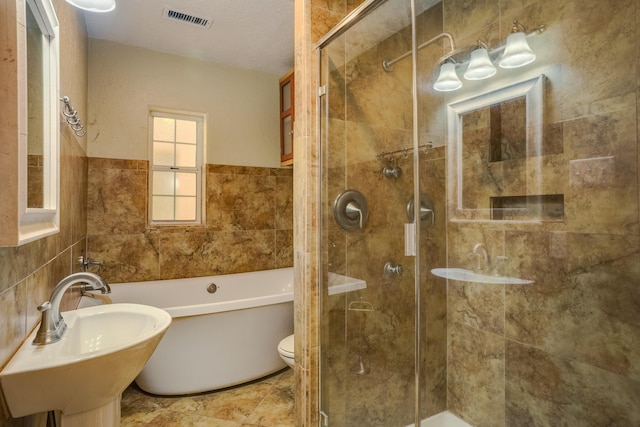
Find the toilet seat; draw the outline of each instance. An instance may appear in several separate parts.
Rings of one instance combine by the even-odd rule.
[[[278,345],[278,349],[279,353],[286,357],[294,358],[294,334],[288,336],[281,340]]]

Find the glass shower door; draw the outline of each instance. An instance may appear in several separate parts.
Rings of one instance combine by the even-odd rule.
[[[405,224],[411,222],[407,215],[407,206],[414,196],[414,131],[412,81],[412,66],[410,58],[395,65],[393,74],[383,70],[382,60],[412,51],[411,2],[406,0],[388,0],[320,48],[321,79],[320,96],[322,214],[321,237],[322,258],[321,339],[321,408],[330,426],[406,426],[414,423],[416,406],[416,257],[405,255]]]

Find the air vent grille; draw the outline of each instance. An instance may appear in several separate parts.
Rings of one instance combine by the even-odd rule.
[[[214,20],[207,17],[199,17],[192,14],[187,13],[179,11],[169,8],[164,8],[163,12],[163,16],[171,20],[175,20],[196,26],[202,28],[209,28]]]

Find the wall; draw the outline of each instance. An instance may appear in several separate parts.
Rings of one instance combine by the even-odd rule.
[[[103,277],[112,282],[137,281],[251,271],[292,265],[292,169],[279,169],[278,76],[263,72],[241,69],[96,39],[90,39],[89,70],[89,140],[88,245],[90,257],[104,263]],[[150,106],[203,113],[207,114],[205,156],[207,164],[205,204],[206,208],[206,225],[193,227],[148,227],[148,116]]]
[[[207,114],[206,131],[206,162],[213,164],[240,165],[262,167],[279,167],[279,120],[278,75],[231,67],[97,39],[89,39],[89,80],[88,155],[94,157],[140,160],[148,160],[148,116],[150,107],[161,107]]]
[[[486,34],[495,41],[504,40],[515,17],[527,25],[546,24],[548,31],[530,40],[538,56],[534,63],[516,72],[499,71],[491,85],[544,73],[547,77],[543,110],[545,121],[542,152],[518,159],[489,163],[487,143],[477,144],[467,160],[463,192],[483,200],[476,207],[489,207],[488,195],[564,194],[564,215],[561,219],[512,223],[487,220],[486,210],[472,210],[464,222],[455,207],[455,191],[449,192],[448,266],[470,268],[474,262],[468,255],[476,242],[485,244],[493,261],[498,255],[507,257],[504,274],[534,280],[535,284],[494,286],[449,281],[448,306],[449,347],[448,408],[476,426],[549,425],[555,424],[589,426],[640,424],[640,325],[637,314],[640,307],[640,221],[638,207],[638,86],[640,2],[633,0],[579,1],[476,2],[444,1],[444,28],[464,44]],[[468,96],[478,88],[448,97],[447,102]],[[453,177],[449,177],[450,189],[455,189]]]
[[[76,137],[61,119],[60,145],[61,149],[60,165],[61,173],[60,195],[61,199],[60,233],[19,247],[0,247],[0,354],[0,366],[5,364],[40,319],[36,307],[48,298],[53,287],[59,280],[78,269],[74,261],[84,250],[86,238],[86,207],[87,165],[84,141]],[[83,17],[63,0],[54,0],[54,5],[60,25],[61,73],[61,93],[70,97],[81,118],[86,118],[87,56],[87,39]],[[22,1],[4,0],[0,3],[0,49],[10,56],[15,50],[16,6]],[[0,427],[32,425],[27,423],[42,421],[42,417],[37,416],[18,419],[5,419],[0,413]],[[3,73],[0,82],[0,92],[9,95],[16,86],[17,76],[14,70],[13,74]],[[15,109],[16,102],[15,91],[13,96],[0,96],[0,111],[5,112]],[[73,308],[79,296],[71,292],[63,303],[63,309]],[[17,164],[11,163],[7,168],[16,168]],[[4,145],[5,133],[0,144]]]
[[[91,258],[102,262],[104,269],[101,275],[110,282],[125,282],[201,276],[287,267],[292,266],[293,240],[293,186],[291,169],[214,165],[207,165],[205,202],[206,206],[206,224],[199,226],[148,227],[148,165],[147,161],[98,158],[90,157],[89,161],[88,206],[88,253]]]

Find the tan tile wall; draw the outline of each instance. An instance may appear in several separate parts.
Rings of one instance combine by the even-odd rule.
[[[474,177],[465,181],[473,194],[495,194],[494,182],[505,179],[500,195],[564,194],[565,220],[521,225],[492,222],[449,223],[449,267],[472,267],[468,254],[476,243],[485,243],[492,257],[507,256],[505,275],[535,279],[534,285],[488,286],[449,281],[449,345],[448,408],[477,426],[548,425],[559,422],[584,426],[640,424],[640,407],[637,400],[640,390],[640,323],[631,320],[640,300],[638,263],[640,253],[637,114],[639,50],[639,1],[571,2],[534,1],[497,3],[444,1],[445,30],[470,39],[491,30],[504,40],[514,17],[531,25],[546,23],[548,31],[530,40],[539,57],[527,72],[541,71],[547,75],[544,111],[547,129],[544,143],[554,145],[541,156],[503,163],[505,168],[493,169],[494,177],[483,176],[481,166]],[[522,185],[505,185],[517,179]]]
[[[293,192],[292,169],[285,169],[216,165],[207,165],[206,187],[206,224],[199,226],[148,227],[148,162],[133,160],[89,158],[88,223],[88,252],[90,257],[103,263],[103,278],[114,283],[212,275],[287,267],[292,265]]]
[[[60,143],[60,228],[60,233],[17,247],[0,247],[0,349],[0,366],[4,365],[40,319],[36,307],[49,298],[50,292],[57,282],[70,273],[78,271],[79,266],[73,262],[84,251],[86,243],[86,210],[87,160],[83,141],[75,136],[62,121]],[[87,56],[87,40],[83,16],[62,0],[53,0],[60,26],[61,70],[61,93],[70,96],[81,117],[86,116]],[[4,32],[15,31],[15,20],[16,0],[3,0],[0,4],[0,43],[3,52],[9,52],[16,47]],[[3,74],[0,80],[0,93],[13,96],[0,96],[0,112],[10,111],[16,106],[15,81],[17,77],[14,70],[13,75]],[[4,415],[0,414],[0,427],[20,427],[28,425],[40,425],[43,420],[41,416],[26,417],[18,419],[5,419]],[[63,302],[63,309],[72,309],[77,303],[78,293],[70,292]],[[17,164],[12,163],[8,168],[16,168]],[[5,139],[2,135],[1,146]],[[17,128],[10,133],[17,133]]]

